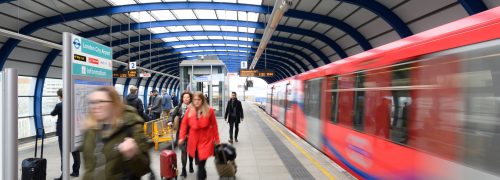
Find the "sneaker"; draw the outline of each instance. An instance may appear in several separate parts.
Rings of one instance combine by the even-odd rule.
[[[75,177],[79,177],[79,173],[76,173],[74,172],[70,174],[70,176]]]
[[[233,144],[233,140],[231,140],[227,141],[231,144]]]
[[[235,142],[238,142],[238,139],[235,139]]]

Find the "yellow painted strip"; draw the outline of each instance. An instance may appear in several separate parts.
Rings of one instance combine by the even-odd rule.
[[[294,146],[317,168],[326,176],[329,177],[327,178],[333,180],[335,179],[333,175],[329,172],[317,161],[308,153],[299,145],[291,138],[284,132],[275,125],[275,123],[269,121],[268,118],[269,117],[262,117],[262,113],[257,113],[261,118],[266,120],[268,123],[266,124],[271,124],[273,129],[277,130],[281,134]]]

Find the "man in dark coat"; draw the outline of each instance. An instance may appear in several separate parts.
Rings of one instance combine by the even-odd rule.
[[[58,102],[51,113],[52,117],[57,115],[56,128],[56,136],[58,136],[58,143],[60,152],[61,160],[61,172],[62,170],[62,122],[63,124],[62,119],[63,118],[62,113],[62,102]],[[80,162],[80,153],[79,151],[75,151],[71,153],[73,157],[73,165],[72,167],[73,171],[70,175],[70,176],[77,177],[79,176]],[[63,96],[62,91],[62,89],[58,89],[57,94],[60,100],[62,101]],[[54,179],[58,180],[62,179],[62,175],[58,178]]]
[[[229,132],[230,138],[229,143],[233,143],[233,128],[235,125],[235,135],[234,137],[236,142],[238,142],[238,138],[239,124],[243,120],[244,116],[242,107],[241,103],[236,97],[236,93],[232,91],[231,99],[228,101],[225,113],[225,120],[229,122],[230,127]]]
[[[129,93],[126,98],[126,104],[135,108],[140,116],[146,121],[148,120],[144,113],[144,108],[142,100],[138,98],[138,92],[137,94],[138,89],[137,87],[132,85],[129,89]]]
[[[177,107],[179,103],[179,101],[177,97],[176,97],[174,92],[171,93],[172,103],[174,107]]]

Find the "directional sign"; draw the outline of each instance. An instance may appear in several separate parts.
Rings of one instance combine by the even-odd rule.
[[[130,70],[134,70],[138,67],[136,67],[136,62],[129,62],[129,68]]]
[[[241,69],[240,72],[240,77],[270,77],[274,76],[274,70],[261,70],[257,69],[247,70]]]
[[[241,69],[247,69],[247,61],[242,61],[240,62],[241,66]]]

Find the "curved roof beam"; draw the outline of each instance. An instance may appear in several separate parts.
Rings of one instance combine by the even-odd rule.
[[[479,13],[488,9],[482,0],[458,0],[462,5],[466,11],[467,11],[469,15],[473,15]]]
[[[240,47],[220,46],[202,46],[198,47],[193,47],[179,48],[172,52],[194,51],[205,50],[224,50],[243,51],[249,51],[249,53],[254,54],[256,50],[257,49],[251,48]],[[267,56],[276,57],[283,57],[289,59],[293,62],[297,62],[296,63],[300,65],[303,70],[304,71],[308,70],[307,66],[301,62],[302,61],[292,55],[272,50],[268,50],[268,52]],[[166,52],[160,52],[162,51],[158,52],[153,52],[152,51],[151,56],[155,56],[159,54],[166,54]],[[150,57],[148,53],[144,53],[142,54],[146,56],[145,57],[141,55],[141,59]],[[134,56],[136,57],[131,57],[131,61],[133,60],[137,61],[138,60],[138,56]],[[140,61],[147,61],[147,59],[144,59]],[[183,55],[181,53],[179,57]],[[301,72],[303,71],[298,71]]]
[[[233,40],[192,40],[190,41],[184,41],[156,43],[151,45],[151,48],[154,49],[164,47],[169,47],[179,45],[202,44],[232,44],[243,45],[258,46],[258,43],[254,42],[241,41]],[[300,41],[289,40],[287,41],[286,38],[279,38],[281,39],[276,39],[281,42],[291,42],[288,44],[294,44],[299,45],[311,51],[320,57],[320,59],[325,59],[325,58],[329,61],[327,57],[322,52],[311,45]],[[116,59],[123,55],[129,54],[128,53],[128,49],[114,53],[113,58]],[[140,51],[139,50],[139,48],[140,47],[132,48],[130,50],[131,53]],[[149,49],[150,45],[143,45],[140,49],[143,50]],[[317,63],[313,60],[308,62],[315,67],[318,67]],[[295,50],[298,51],[300,50]],[[308,58],[311,59],[313,58]]]
[[[268,55],[272,54],[285,57],[289,57],[289,59],[294,59],[295,61],[294,62],[298,63],[305,71],[310,70],[307,65],[306,65],[299,59],[292,55],[286,53],[282,53],[275,50],[279,50],[291,53],[293,53],[301,57],[308,62],[315,68],[318,67],[318,66],[314,60],[309,56],[303,52],[300,51],[292,48],[270,44],[269,46],[268,44]],[[169,49],[157,51],[152,52],[151,55],[166,54],[177,52],[181,52],[188,49],[189,48],[179,48],[175,49]],[[150,54],[151,53],[144,53],[140,55],[141,59],[144,58],[149,58]],[[130,57],[131,61],[137,61],[139,58],[139,56]],[[229,49],[229,46],[202,46],[205,47],[215,47],[213,48],[222,47],[228,47]],[[252,49],[256,49],[254,48],[252,47]]]
[[[167,21],[160,21],[140,23],[132,23],[130,26],[130,30],[137,30],[147,28],[188,25],[209,25],[232,26],[246,27],[251,28],[262,29],[265,27],[265,23],[253,22],[245,22],[230,20],[169,20]],[[187,36],[221,36],[221,33],[224,33],[223,36],[233,36],[254,38],[261,39],[263,34],[237,32],[215,31],[186,31],[184,32],[173,32],[157,34],[152,34],[151,39],[158,39],[170,37]],[[322,41],[335,51],[341,58],[346,58],[347,56],[346,52],[333,40],[325,35],[314,31],[289,26],[279,25],[276,30],[279,31],[311,37],[316,39]],[[90,37],[109,34],[109,27],[103,28],[81,33],[82,37]],[[112,32],[121,32],[129,30],[128,24],[123,25],[117,25],[112,27]],[[127,44],[129,40],[128,38],[112,41],[111,46]],[[140,36],[141,41],[145,41],[149,40],[149,34]],[[139,42],[139,36],[130,37],[130,42]],[[110,44],[106,42],[102,44]]]
[[[188,59],[190,58],[184,56],[186,56],[191,56],[208,55],[206,54],[222,56],[239,57],[243,59],[245,59],[247,54],[242,52],[226,52],[217,51],[213,52],[201,52],[183,53],[184,57],[178,54],[174,54],[166,56],[156,58],[152,59],[151,64],[163,64],[166,62],[171,62],[178,63],[182,60]],[[291,62],[284,58],[277,56],[273,56],[269,55],[269,56],[274,58],[275,59],[279,59],[283,61],[282,63],[285,63],[293,67],[295,67],[296,72],[301,72],[300,69]],[[138,65],[142,67],[143,67],[149,64],[149,61],[144,61]],[[176,61],[171,59],[176,58]],[[260,58],[263,59],[265,58]]]
[[[366,9],[372,12],[377,15],[383,19],[398,33],[401,38],[404,38],[413,35],[413,33],[406,24],[406,23],[402,21],[400,17],[398,16],[388,8],[384,6],[384,5],[374,0],[337,0],[339,1],[357,5]]]
[[[45,27],[66,22],[87,18],[108,15],[132,12],[141,11],[163,10],[172,9],[199,9],[222,10],[229,10],[253,12],[267,14],[269,15],[271,7],[263,6],[239,4],[227,3],[184,2],[180,3],[153,3],[105,7],[80,11],[54,16],[38,20],[20,29],[21,34],[29,35],[39,29]],[[290,10],[285,13],[285,16],[308,20],[322,23],[333,26],[350,35],[354,40],[358,42],[363,49],[372,49],[371,45],[363,35],[353,27],[342,21],[331,17],[295,10]],[[0,68],[2,68],[10,54],[20,41],[15,39],[10,38],[0,50]]]

